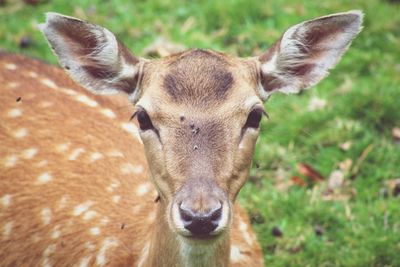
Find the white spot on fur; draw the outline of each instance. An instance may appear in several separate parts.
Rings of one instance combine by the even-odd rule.
[[[112,110],[107,108],[102,108],[100,112],[105,116],[109,118],[116,118],[116,116],[115,114]]]
[[[71,96],[75,96],[79,94],[75,91],[75,90],[67,88],[61,88],[61,91],[66,94]]]
[[[106,189],[107,191],[111,193],[112,192],[117,188],[119,187],[121,183],[120,182],[120,181],[114,179],[114,181],[113,179],[111,183]]]
[[[90,155],[91,162],[94,162],[104,157],[105,156],[101,153],[99,152],[95,152]]]
[[[36,72],[30,71],[28,72],[28,76],[30,76],[32,78],[37,78],[38,76],[38,74]]]
[[[76,206],[75,207],[73,211],[73,215],[75,216],[79,216],[83,213],[87,211],[94,203],[93,201],[87,201],[85,202],[80,204]]]
[[[108,152],[107,155],[111,157],[124,157],[124,155],[121,151],[117,150],[112,150]]]
[[[230,255],[230,259],[231,263],[236,263],[242,260],[243,258],[242,254],[241,256],[240,248],[238,246],[234,245],[231,246]]]
[[[87,256],[83,258],[82,258],[79,264],[79,267],[88,267],[89,265],[90,259],[91,261],[92,256]]]
[[[55,150],[60,153],[66,152],[69,148],[71,144],[69,143],[63,143],[56,145]]]
[[[54,244],[50,244],[52,245],[49,245],[43,253],[43,255],[47,257],[48,256],[55,252],[56,248],[56,245]]]
[[[37,148],[31,148],[27,149],[23,151],[22,152],[22,157],[26,159],[31,159],[37,154],[38,150]]]
[[[156,217],[156,213],[157,212],[154,211],[150,212],[147,219],[149,223],[155,222],[154,221]]]
[[[74,149],[70,155],[69,154],[68,160],[73,161],[77,159],[81,153],[85,152],[85,149],[83,148],[76,148],[78,149]]]
[[[10,155],[5,158],[4,163],[5,167],[10,168],[8,167],[13,167],[17,164],[18,158],[16,155]]]
[[[54,105],[54,103],[49,101],[42,101],[39,103],[39,107],[42,108],[46,108],[50,107]]]
[[[144,168],[144,167],[140,165],[136,165],[136,166],[130,163],[126,163],[122,165],[121,166],[121,172],[124,174],[139,174],[143,172]]]
[[[50,263],[49,258],[45,257],[47,258],[44,258],[42,267],[43,266],[44,267],[52,267],[52,265]]]
[[[48,225],[50,223],[52,215],[52,213],[50,209],[51,208],[44,208],[43,210],[42,208],[41,214],[41,218],[44,225]]]
[[[89,210],[85,212],[83,216],[83,220],[87,221],[93,219],[96,215],[97,217],[97,212],[92,210]]]
[[[13,89],[19,86],[20,84],[16,82],[8,82],[6,86],[11,89]]]
[[[17,65],[16,65],[12,63],[5,63],[4,66],[7,70],[16,70],[17,69]]]
[[[148,182],[144,183],[142,183],[142,184],[138,186],[136,192],[139,197],[144,195],[148,193],[149,192],[151,188],[151,184]]]
[[[14,132],[14,137],[17,138],[24,138],[26,135],[27,137],[28,131],[26,128],[22,128],[18,129],[18,130]]]
[[[103,226],[108,224],[110,220],[109,219],[106,215],[105,217],[103,217],[100,221],[101,225],[103,225]]]
[[[53,265],[51,265],[48,257],[55,252],[56,248],[56,245],[54,244],[50,244],[52,245],[49,245],[43,253],[44,258],[43,261],[43,266],[46,267],[50,267]]]
[[[141,141],[138,129],[136,125],[132,123],[122,123],[121,125],[122,129],[123,129],[134,136],[137,140]]]
[[[85,244],[85,248],[89,250],[90,251],[94,251],[96,247],[92,242],[86,242]]]
[[[115,203],[119,203],[119,202],[121,198],[121,196],[117,195],[115,195],[112,197],[112,201]]]
[[[141,206],[139,205],[135,206],[132,208],[132,211],[133,215],[137,215],[140,211],[141,210]]]
[[[58,239],[61,235],[61,231],[58,229],[61,227],[58,226],[54,227],[54,228],[51,234],[51,238],[54,239]]]
[[[37,180],[37,184],[43,184],[47,183],[53,179],[52,175],[50,173],[46,172],[42,173],[42,174],[38,176]]]
[[[22,115],[22,110],[15,108],[14,109],[10,109],[7,114],[9,116],[7,117],[14,118],[18,117]]]
[[[240,221],[239,225],[239,229],[241,232],[246,242],[250,245],[252,245],[253,241],[253,240],[250,235],[248,231],[247,232],[248,226],[245,222],[241,221]]]
[[[103,243],[96,257],[96,264],[100,266],[104,266],[107,262],[106,256],[107,250],[118,245],[118,242],[114,239],[110,238],[106,238],[103,242]]]
[[[76,100],[87,105],[91,107],[95,107],[98,106],[98,103],[92,99],[90,98],[85,95],[79,95],[75,97]]]
[[[49,79],[45,78],[43,79],[41,79],[41,83],[52,89],[56,89],[58,87],[55,83],[55,82]]]
[[[62,196],[58,203],[58,210],[64,209],[65,208],[68,201],[69,201],[69,196],[67,195],[63,195],[65,196]]]
[[[11,198],[12,198],[10,194],[8,194],[4,195],[1,199],[1,202],[4,208],[6,208],[10,206],[11,202]]]
[[[47,165],[48,163],[48,161],[47,160],[43,160],[39,162],[35,165],[38,167],[43,167]]]
[[[3,227],[3,239],[7,239],[11,234],[13,226],[13,222],[11,221],[6,223],[5,223]]]
[[[98,227],[91,227],[89,231],[91,235],[99,235],[100,233],[100,228]]]

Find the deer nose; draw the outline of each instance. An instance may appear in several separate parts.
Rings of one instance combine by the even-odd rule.
[[[207,236],[218,227],[222,212],[222,205],[219,201],[213,208],[206,212],[202,212],[196,211],[187,207],[182,203],[179,207],[179,211],[181,219],[185,228],[191,232],[195,236]]]

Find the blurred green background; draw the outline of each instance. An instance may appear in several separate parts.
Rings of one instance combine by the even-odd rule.
[[[37,24],[44,21],[44,12],[53,11],[82,18],[107,27],[135,53],[139,56],[161,54],[168,50],[187,48],[209,48],[243,56],[257,55],[264,51],[289,27],[304,20],[336,12],[358,9],[365,11],[364,29],[330,76],[311,90],[296,96],[274,95],[265,106],[271,118],[263,122],[260,136],[249,181],[240,194],[240,201],[248,211],[264,252],[266,265],[271,266],[400,266],[400,2],[395,0],[313,1],[257,1],[239,0],[217,1],[190,1],[168,0],[149,1],[97,0],[44,1],[38,0],[4,1],[0,2],[0,49],[29,55],[55,63],[55,59],[42,36],[36,29]]]

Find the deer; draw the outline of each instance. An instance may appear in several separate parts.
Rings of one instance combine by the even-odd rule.
[[[262,55],[243,58],[205,49],[191,49],[161,58],[145,59],[132,54],[109,30],[89,22],[55,13],[48,13],[40,29],[57,57],[61,68],[32,58],[2,52],[0,56],[0,80],[1,88],[0,111],[0,266],[7,266],[199,266],[263,266],[264,261],[261,247],[252,228],[247,214],[236,201],[239,192],[248,178],[255,146],[260,130],[260,122],[265,113],[264,103],[274,92],[297,93],[313,86],[323,79],[339,60],[361,29],[363,13],[356,10],[312,19],[291,27]]]

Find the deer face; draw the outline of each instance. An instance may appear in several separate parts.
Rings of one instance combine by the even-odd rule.
[[[264,54],[259,57],[242,59],[206,50],[191,50],[165,58],[151,61],[135,57],[106,29],[77,19],[50,13],[41,29],[58,56],[61,64],[72,77],[86,88],[97,93],[125,92],[137,108],[136,114],[150,169],[152,179],[159,193],[168,223],[172,230],[182,236],[197,238],[216,236],[228,229],[231,216],[231,206],[247,178],[263,112],[263,102],[272,93],[278,91],[287,93],[296,92],[309,87],[320,81],[336,63],[360,29],[362,16],[359,11],[337,14],[305,22],[292,27]]]
[[[205,236],[209,234],[217,234],[228,226],[230,206],[246,179],[251,163],[254,145],[259,132],[259,125],[263,111],[262,101],[256,94],[257,80],[256,63],[205,50],[192,50],[154,62],[145,63],[143,70],[142,92],[136,105],[141,136],[144,144],[153,180],[161,196],[168,204],[169,218],[170,225],[183,235]]]

